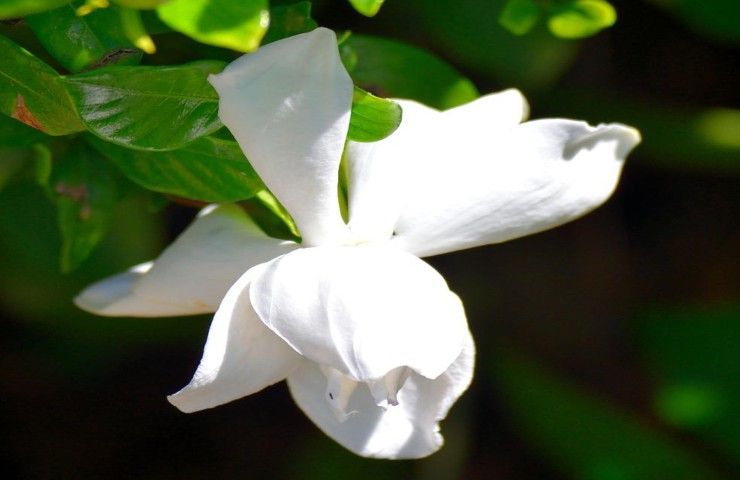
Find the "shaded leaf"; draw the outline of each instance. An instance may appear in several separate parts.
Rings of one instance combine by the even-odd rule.
[[[80,131],[84,129],[64,88],[61,78],[53,69],[13,42],[0,35],[0,107],[0,111],[34,128],[50,135],[64,135]]]
[[[19,148],[28,147],[47,138],[41,132],[22,123],[10,117],[4,115],[0,115],[0,147],[8,147]]]
[[[125,7],[143,10],[148,9],[153,9],[171,0],[112,0],[117,4]]]
[[[193,140],[211,133],[220,128],[221,124],[217,116],[218,96],[207,80],[208,74],[218,72],[223,69],[223,62],[203,61],[180,66],[164,67],[107,67],[90,72],[66,77],[65,82],[85,124],[91,132],[108,141],[129,147],[150,150],[161,150],[176,149]]]
[[[97,153],[79,142],[70,146],[65,155],[55,162],[49,183],[50,191],[57,207],[58,215],[58,223],[61,235],[62,245],[60,257],[60,265],[63,272],[68,272],[78,267],[88,256],[92,250],[103,238],[112,220],[114,208],[118,197],[118,191],[113,168]]]
[[[270,9],[270,22],[267,32],[262,40],[262,44],[270,43],[285,38],[310,31],[316,28],[317,24],[311,17],[311,3],[307,1],[303,1],[293,4],[276,6]]]
[[[244,156],[236,142],[212,137],[204,137],[193,142],[180,149],[160,152],[151,152],[124,148],[90,137],[90,141],[94,148],[114,162],[126,176],[136,183],[148,189],[204,202],[230,202],[250,198],[265,187]]]
[[[531,445],[569,478],[589,480],[611,479],[630,480],[656,479],[689,480],[712,480],[721,478],[697,456],[666,436],[642,423],[636,417],[594,397],[516,354],[505,352],[494,364],[500,381],[499,387],[502,391],[512,419],[519,426],[524,437]]]
[[[118,52],[128,50],[135,46],[121,32],[121,10],[117,8],[98,9],[85,16],[77,16],[73,4],[67,4],[59,8],[27,17],[26,21],[45,48],[60,64],[73,73],[100,63],[107,55],[112,60],[125,61],[127,65],[137,63],[141,56],[140,52],[131,52],[127,55],[114,55]]]
[[[714,0],[708,2],[693,0],[651,0],[651,2],[668,11],[675,17],[696,31],[714,39],[725,42],[740,42],[740,29],[737,22],[740,17],[740,3],[736,0]]]
[[[740,308],[736,304],[721,307],[657,309],[647,312],[637,318],[637,324],[643,351],[649,369],[657,381],[655,397],[655,408],[659,416],[671,425],[691,431],[720,449],[731,459],[740,459],[740,375],[740,348]]]
[[[523,35],[529,32],[536,24],[542,12],[538,3],[534,0],[508,0],[499,16],[499,23],[510,32],[516,35]]]
[[[157,8],[157,12],[161,20],[175,30],[203,43],[244,52],[252,51],[258,47],[262,38],[266,33],[269,21],[268,0],[172,0]]]
[[[437,108],[444,109],[466,103],[478,97],[478,91],[472,83],[449,65],[423,50],[405,43],[372,36],[360,35],[352,35],[346,42],[356,56],[357,61],[350,73],[355,83],[372,92],[384,97],[411,98]]]

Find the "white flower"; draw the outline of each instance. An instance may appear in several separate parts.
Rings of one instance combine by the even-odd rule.
[[[349,142],[347,148],[349,203],[349,224],[342,220],[337,195],[338,173],[348,128],[353,85],[338,56],[335,35],[321,28],[267,46],[236,61],[210,80],[220,94],[220,115],[265,183],[293,216],[304,241],[300,245],[267,237],[237,206],[223,205],[205,208],[194,222],[159,258],[89,287],[76,300],[80,307],[102,315],[165,316],[215,312],[202,360],[190,383],[168,399],[185,413],[212,407],[252,394],[285,378],[296,403],[329,436],[359,455],[389,458],[418,458],[436,451],[442,444],[438,423],[472,380],[474,348],[461,303],[441,276],[418,257],[504,241],[551,228],[583,215],[605,201],[615,188],[625,156],[640,141],[637,130],[616,124],[593,127],[578,121],[551,119],[521,123],[527,115],[527,103],[518,91],[508,90],[442,113],[411,101],[401,101],[405,117],[399,130],[383,141],[370,144]]]

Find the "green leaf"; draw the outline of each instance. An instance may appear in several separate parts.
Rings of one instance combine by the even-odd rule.
[[[689,480],[714,480],[720,478],[710,467],[679,443],[654,430],[634,416],[590,395],[581,389],[569,384],[518,355],[507,352],[495,361],[501,390],[512,419],[518,426],[525,439],[568,478],[591,480],[608,479],[631,480],[656,479]]]
[[[558,37],[568,39],[584,38],[594,35],[602,30],[611,26],[616,22],[617,17],[615,9],[605,0],[574,0],[562,5],[558,6],[550,16],[548,20],[548,27],[553,34]]]
[[[68,2],[70,0],[3,0],[0,3],[0,19],[4,19],[20,17],[56,8]]]
[[[498,23],[515,35],[523,35],[529,32],[536,24],[542,12],[538,3],[534,0],[508,0],[499,16]]]
[[[210,202],[231,202],[250,198],[265,187],[244,156],[236,142],[213,137],[201,138],[180,149],[161,152],[151,152],[128,149],[106,143],[90,136],[91,146],[114,162],[128,178],[147,189],[195,200]]]
[[[111,222],[118,195],[118,191],[114,171],[100,155],[79,142],[70,146],[65,155],[55,162],[50,180],[50,187],[58,212],[58,223],[62,241],[60,265],[63,272],[68,272],[78,267],[88,256],[93,249],[103,238]]]
[[[268,0],[173,0],[157,8],[157,12],[161,20],[172,28],[200,42],[211,45],[228,48],[243,52],[248,52],[256,49],[267,30],[269,19]]]
[[[124,7],[136,9],[143,10],[153,9],[171,0],[113,0],[115,3]]]
[[[365,16],[372,17],[376,15],[383,4],[385,0],[349,0],[352,6],[360,13]]]
[[[478,97],[478,92],[472,82],[464,77],[452,67],[422,49],[403,43],[378,37],[362,35],[353,35],[345,42],[355,54],[358,61],[350,73],[355,83],[370,91],[385,97],[411,98],[436,108],[443,109],[466,103]]]
[[[348,134],[348,139],[360,142],[373,142],[385,138],[394,132],[401,123],[402,115],[402,108],[395,102],[377,97],[355,86],[354,90],[350,122]]]
[[[220,128],[221,124],[217,116],[218,96],[207,80],[208,74],[218,72],[223,69],[223,62],[203,61],[180,66],[164,67],[106,67],[91,72],[65,77],[66,84],[85,124],[92,133],[108,141],[133,148],[148,150],[163,150],[176,149],[195,139],[209,134]]]
[[[21,148],[28,147],[38,142],[43,141],[47,138],[40,132],[14,119],[4,115],[0,115],[0,147],[6,147]]]
[[[96,66],[100,66],[101,62],[124,61],[129,64],[137,64],[142,54],[132,49],[133,45],[121,32],[121,9],[116,8],[98,9],[85,16],[78,16],[72,3],[59,8],[27,17],[26,21],[45,48],[62,66],[73,72]]]
[[[0,111],[30,126],[50,135],[64,135],[80,131],[84,129],[64,88],[59,75],[47,65],[13,42],[0,35],[0,107]]]
[[[736,0],[711,0],[710,2],[694,0],[651,0],[651,2],[668,11],[679,20],[698,32],[710,38],[724,42],[740,43],[740,28],[737,23],[740,16],[740,3]]]
[[[736,462],[740,459],[740,418],[737,414],[737,408],[740,403],[740,351],[740,305],[731,305],[709,308],[690,307],[655,309],[638,316],[637,324],[645,359],[652,378],[657,380],[654,404],[657,414],[670,425],[690,431],[714,446]]]
[[[595,123],[610,119],[617,119],[640,130],[645,141],[639,146],[639,155],[635,156],[634,161],[643,162],[654,167],[696,173],[701,172],[716,175],[738,175],[740,169],[740,110],[716,108],[698,108],[675,104],[664,104],[654,101],[648,104],[642,99],[622,95],[618,98],[602,93],[560,89],[541,101],[540,106],[569,118],[580,118]]]
[[[277,6],[270,9],[270,22],[267,32],[262,40],[262,45],[295,35],[313,30],[319,25],[311,18],[311,3],[307,1],[303,1],[294,4]]]

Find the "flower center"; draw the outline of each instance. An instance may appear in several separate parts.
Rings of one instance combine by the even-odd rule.
[[[325,397],[338,421],[342,423],[358,411],[347,412],[347,407],[352,395],[357,387],[358,381],[340,372],[332,367],[321,365],[320,368],[327,380]],[[381,408],[398,405],[398,394],[412,371],[407,367],[397,367],[381,378],[365,382],[366,383],[375,402]]]

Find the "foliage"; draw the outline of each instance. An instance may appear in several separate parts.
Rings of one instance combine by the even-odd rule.
[[[319,24],[348,22],[355,32],[345,32],[337,48],[356,86],[348,137],[363,142],[386,138],[403,122],[403,111],[389,98],[411,98],[441,110],[461,105],[488,91],[511,86],[525,90],[536,109],[593,122],[618,121],[638,126],[645,140],[631,168],[654,175],[703,176],[718,185],[740,173],[740,111],[722,82],[736,63],[725,60],[740,39],[740,3],[734,0],[609,2],[605,0],[337,0],[333,1],[203,0],[5,0],[0,3],[0,259],[2,307],[39,322],[39,330],[58,343],[54,359],[78,372],[101,368],[90,360],[126,346],[201,337],[202,324],[170,321],[112,326],[107,338],[99,338],[98,324],[80,316],[68,301],[82,285],[158,253],[166,230],[159,211],[171,203],[197,207],[209,202],[239,202],[262,228],[279,238],[298,239],[298,233],[288,214],[269,192],[218,117],[218,97],[207,79],[241,54],[286,37],[310,31]],[[618,403],[585,381],[571,381],[553,365],[542,369],[536,349],[514,350],[489,323],[476,326],[482,338],[496,337],[497,356],[482,355],[483,382],[496,393],[475,399],[486,410],[500,408],[518,446],[498,445],[504,456],[517,447],[546,471],[588,480],[709,479],[736,478],[740,463],[738,324],[737,292],[731,292],[729,304],[717,306],[634,308],[635,363],[645,369],[644,399]],[[674,75],[697,64],[718,66],[714,71],[699,71],[690,85],[677,94],[624,92],[585,87],[574,80],[614,74],[633,87],[651,78],[631,78],[639,63],[599,58],[599,42],[610,43],[624,16],[646,11],[676,30],[676,38],[710,42],[720,50],[716,58],[673,46],[662,56],[674,59],[653,68],[655,77]],[[302,446],[292,477],[323,478],[339,471],[362,478],[408,478],[413,467],[406,464],[357,463],[320,439]],[[591,69],[569,78],[579,54],[589,56]],[[609,51],[634,54],[657,46],[632,43]],[[738,239],[736,231],[720,239],[729,251]],[[585,268],[600,269],[602,257],[593,255]],[[466,464],[465,445],[455,452],[457,464]],[[722,264],[714,275],[721,277],[733,267]],[[725,211],[723,221],[733,225],[738,219]],[[537,282],[540,275],[526,270],[527,281]],[[695,85],[704,86],[703,95],[691,95]],[[726,198],[715,201],[720,212]]]

